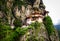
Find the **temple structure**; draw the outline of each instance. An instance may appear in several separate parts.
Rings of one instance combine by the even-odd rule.
[[[36,11],[35,9],[33,13],[32,13],[27,17],[26,18],[26,24],[30,24],[35,22],[37,21],[40,22],[38,23],[43,22],[44,16],[45,18],[48,14],[48,11],[44,11],[44,14],[36,9]]]
[[[32,23],[36,22],[36,21],[40,23],[42,23],[45,16],[46,17],[47,17],[49,12],[45,10],[44,9],[43,13],[37,8],[36,7],[33,11],[35,12],[31,12],[28,16],[26,16],[25,20],[25,24],[21,27],[25,27],[31,24]]]
[[[45,6],[42,1],[43,0],[35,0],[33,4],[34,5],[28,4],[27,7],[25,9],[25,13],[24,11],[25,14],[23,26],[26,26],[31,24],[32,23],[36,22],[36,21],[40,23],[43,22],[44,17],[48,16],[48,14],[49,12],[45,10]],[[22,11],[23,11],[23,10],[22,9]],[[23,22],[23,21],[22,20],[22,22]]]

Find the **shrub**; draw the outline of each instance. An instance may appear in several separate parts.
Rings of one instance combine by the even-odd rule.
[[[30,30],[30,27],[24,28],[17,27],[15,28],[17,29],[13,30],[9,27],[11,26],[5,25],[0,24],[0,41],[14,41],[18,40],[18,39],[20,36],[25,34],[28,30],[29,28]]]
[[[15,27],[21,27],[22,25],[22,24],[21,20],[16,19],[14,22]]]
[[[54,31],[55,28],[54,28],[51,18],[48,16],[44,18],[43,21],[45,22],[43,22],[47,30],[49,35],[51,35]]]
[[[33,26],[36,30],[39,26],[40,28],[40,23],[36,21],[36,22],[31,24],[31,26]]]
[[[40,23],[36,22],[34,23],[33,23],[27,27],[23,28],[19,27],[16,26],[16,29],[12,30],[10,26],[8,25],[4,25],[0,24],[0,41],[14,41],[18,40],[20,36],[25,35],[23,34],[28,33],[26,32],[30,29],[34,29],[35,27],[35,29],[40,26]],[[35,39],[31,39],[34,40],[35,41]]]

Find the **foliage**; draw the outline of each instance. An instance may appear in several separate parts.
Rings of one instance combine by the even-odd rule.
[[[21,28],[19,27],[14,30],[13,30],[9,27],[11,26],[5,25],[0,24],[0,41],[14,41],[20,36],[18,35],[23,35],[27,32],[28,28]]]
[[[58,30],[59,40],[60,38],[60,30]]]
[[[30,25],[29,26],[24,28],[18,27],[15,28],[17,29],[12,30],[9,25],[4,25],[0,24],[0,41],[13,41],[17,40],[19,36],[24,35],[26,33],[28,33],[26,32],[30,29],[34,29],[32,28],[36,26],[37,28],[39,24],[37,21],[36,23],[34,23]],[[38,25],[36,25],[37,22]],[[35,39],[33,40],[35,41]],[[34,25],[33,26],[33,24],[34,24]]]
[[[38,39],[34,36],[32,36],[25,41],[38,41]]]
[[[29,27],[32,26],[33,33],[29,38],[28,37],[26,41],[40,41],[38,37],[38,33],[40,32],[40,27],[42,23],[40,23],[36,21],[36,22],[31,24]]]
[[[52,35],[50,34],[54,33],[54,29],[55,29],[52,22],[51,18],[48,16],[44,18],[44,24],[47,30],[49,35]]]
[[[31,26],[32,26],[36,29],[41,26],[39,25],[42,23],[40,23],[36,21],[36,22],[31,24]]]
[[[8,25],[6,25],[0,24],[0,41],[15,41],[18,35],[18,33],[16,31],[12,30],[10,26]]]
[[[11,32],[10,34],[6,35],[7,36],[0,41],[15,41],[18,35],[16,32]]]
[[[5,35],[9,32],[10,32],[9,29],[10,31],[10,27],[5,25],[0,24],[0,39],[6,37]]]
[[[21,20],[16,19],[14,22],[15,28],[16,29],[12,30],[9,24],[8,26],[8,23],[6,23],[8,19],[6,21],[5,23],[7,24],[4,24],[2,23],[3,19],[0,19],[0,41],[16,41],[20,36],[25,34],[29,29],[32,29],[36,31],[37,34],[40,29],[39,28],[41,23],[36,22],[34,23],[33,23],[27,27],[23,28],[22,27],[21,28],[22,24]],[[6,14],[5,18],[7,15],[7,19],[9,17],[8,16],[12,18],[11,14],[12,16],[13,14],[13,10],[15,6],[18,6],[18,10],[19,8],[20,10],[22,5],[26,6],[28,2],[29,3],[32,4],[31,3],[33,4],[34,0],[33,1],[31,0],[30,0],[26,2],[26,0],[20,1],[22,0],[14,0],[13,2],[13,6],[9,9],[6,4],[7,4],[7,0],[0,0],[0,11],[3,11],[4,13],[5,16]],[[51,18],[48,16],[44,18],[44,25],[45,25],[47,30],[50,36],[54,31],[54,26],[53,26]],[[33,37],[29,37],[31,38],[26,41],[32,40],[33,41],[38,41],[36,37],[35,36],[31,36]],[[29,1],[30,1],[31,2],[29,2]],[[10,12],[10,10],[11,10],[11,11]],[[8,13],[7,14],[7,12],[8,12]],[[13,17],[14,19],[14,16]]]
[[[18,0],[14,0],[13,5],[13,7],[18,6],[18,7],[20,10],[22,5],[26,6],[26,4],[25,0],[24,1]]]
[[[15,37],[16,39],[18,35],[18,33],[12,30],[11,29],[9,26],[5,25],[0,25],[0,41],[15,41]]]
[[[16,30],[16,32],[17,32],[21,35],[23,35],[27,32],[28,28],[22,28],[18,27]]]
[[[6,7],[7,0],[0,0],[0,10],[6,13],[8,10],[7,5]]]
[[[21,27],[22,25],[22,24],[21,20],[16,19],[14,22],[15,27]]]

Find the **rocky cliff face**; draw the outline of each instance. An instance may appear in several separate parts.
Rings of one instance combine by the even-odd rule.
[[[59,41],[59,38],[58,33],[54,27],[51,27],[54,29],[49,31],[53,32],[51,33],[50,35],[44,24],[42,23],[37,23],[37,26],[36,23],[33,23],[31,26],[33,27],[27,31],[21,38],[20,36],[20,41]],[[34,25],[33,26],[33,24],[34,24]],[[33,28],[33,29],[32,30],[32,28]],[[53,30],[54,30],[55,31],[53,31]]]
[[[0,35],[0,39],[1,37],[0,41],[19,41],[17,40],[22,41],[59,41],[59,38],[57,30],[54,28],[51,18],[48,16],[48,11],[45,10],[45,5],[44,5],[42,0],[16,0],[18,1],[14,0],[7,0],[9,1],[5,0],[5,2],[2,0],[0,0],[1,1],[0,5],[2,6],[0,6],[2,9],[0,11],[0,33],[1,31]]]
[[[45,17],[41,20],[44,22],[38,23],[40,22],[36,23],[36,22],[30,24],[32,27],[34,29],[29,29],[22,37],[20,40],[21,41],[59,41],[59,38],[57,30],[54,28],[51,18],[48,16],[47,12],[45,12],[46,10],[45,11],[45,7],[43,3],[43,2],[40,1],[42,0],[35,0],[34,4],[33,4],[32,8],[34,8],[34,13],[36,10],[39,11],[42,15],[43,16]],[[46,15],[47,13],[47,17]],[[39,7],[40,7],[40,8],[39,9]],[[31,25],[31,24],[32,24],[33,25]],[[28,26],[29,28],[29,25]]]

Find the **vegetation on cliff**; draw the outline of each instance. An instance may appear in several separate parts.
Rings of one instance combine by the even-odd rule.
[[[31,1],[31,2],[29,2],[31,0],[27,1],[26,0],[24,1],[24,0],[0,0],[0,41],[24,41],[25,40],[25,41],[50,41],[51,40],[51,41],[53,41],[52,39],[54,38],[54,39],[57,39],[58,38],[58,34],[56,38],[56,31],[53,25],[51,18],[48,16],[43,19],[43,22],[40,23],[36,21],[36,22],[32,23],[31,24],[25,27],[22,27],[23,24],[22,22],[22,20],[20,20],[20,18],[18,19],[18,18],[16,18],[15,14],[14,14],[15,12],[14,12],[14,8],[17,6],[19,11],[20,10],[22,5],[26,7],[29,4],[29,5],[31,4],[31,5],[33,5],[33,2]],[[42,9],[43,11],[42,12],[43,13],[43,11],[45,11],[45,10],[43,10],[43,9],[45,9],[45,8],[43,8],[43,6],[41,6],[41,8],[40,9]],[[14,28],[12,29],[11,26],[14,26]],[[53,36],[50,38],[51,35]],[[42,2],[41,3],[43,5]],[[14,23],[13,23],[14,20]],[[7,3],[9,3],[7,4]],[[25,21],[23,20],[25,22]],[[50,38],[50,40],[49,39]],[[51,39],[51,38],[53,38]],[[34,0],[33,1],[34,1]],[[40,4],[39,5],[40,5]],[[13,23],[13,24],[12,23]],[[52,35],[53,34],[53,35]],[[54,40],[55,41],[55,40]],[[57,41],[58,41],[58,40]]]
[[[51,19],[50,16],[48,16],[43,19],[44,20],[44,24],[47,30],[49,35],[50,35],[54,32],[55,28],[54,27]]]
[[[28,33],[29,30],[31,31],[30,29],[32,29],[33,30],[33,34],[30,36],[30,38],[27,38],[27,40],[26,41],[38,41],[41,40],[41,41],[44,41],[44,38],[42,37],[42,39],[39,39],[37,37],[39,32],[40,32],[40,35],[42,31],[40,32],[40,30],[46,28],[47,32],[49,33],[47,35],[51,35],[54,32],[55,29],[53,27],[50,27],[51,25],[49,26],[49,28],[48,27],[46,27],[47,26],[47,24],[45,26],[44,28],[40,28],[44,26],[42,25],[43,23],[38,23],[38,22],[33,23],[30,25],[28,27],[22,28],[22,27],[17,27],[16,28],[12,30],[9,25],[2,25],[2,24],[0,24],[0,41],[17,41],[18,40],[19,41],[20,38],[19,37],[23,36],[25,34]],[[45,23],[48,23],[48,22],[45,22]],[[36,34],[34,35],[34,33]],[[48,16],[49,17],[49,16]],[[50,19],[49,20],[50,20]],[[51,23],[51,22],[50,22]],[[53,26],[53,25],[52,25]],[[28,37],[29,37],[29,36]]]
[[[29,26],[25,28],[17,27],[15,27],[17,28],[13,30],[9,27],[11,26],[5,25],[0,24],[0,41],[14,41],[18,39],[20,35],[21,37],[23,35],[30,29],[35,29],[33,27],[37,28],[40,24],[41,23],[36,22],[34,23],[33,23]]]

